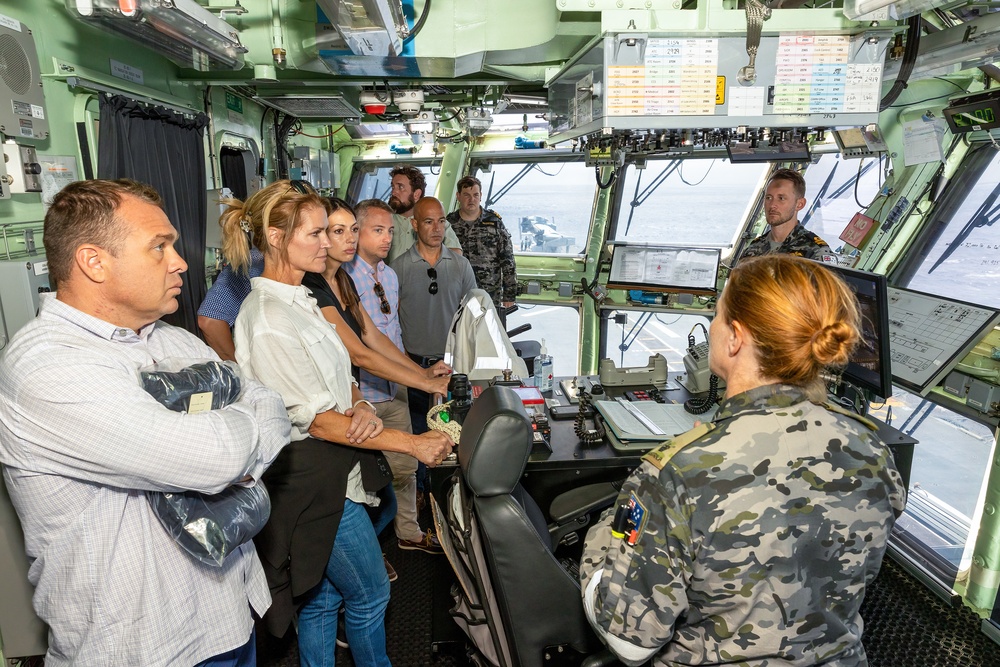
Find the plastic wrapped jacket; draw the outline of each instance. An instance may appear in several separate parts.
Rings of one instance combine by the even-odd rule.
[[[264,485],[258,481],[253,487],[234,485],[217,494],[209,495],[191,491],[173,493],[147,492],[149,502],[162,526],[181,547],[198,560],[209,565],[220,567],[227,556],[256,535],[264,526],[270,516],[270,500]],[[192,413],[210,409],[221,409],[238,400],[242,389],[242,377],[238,366],[231,362],[207,361],[175,370],[178,362],[170,358],[140,373],[143,388],[167,408],[175,411]]]
[[[451,323],[445,349],[445,362],[452,366],[454,373],[465,373],[472,380],[490,379],[501,374],[504,369],[510,368],[515,376],[526,379],[528,375],[526,364],[516,353],[500,321],[491,298],[486,292],[480,289],[473,289],[466,294]]]

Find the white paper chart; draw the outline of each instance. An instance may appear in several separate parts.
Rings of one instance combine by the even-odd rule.
[[[609,65],[607,69],[607,112],[609,116],[650,115],[711,115],[715,113],[716,79],[719,58],[718,39],[682,39],[650,38],[646,47],[644,64],[621,66]]]
[[[888,291],[888,304],[892,374],[895,382],[924,395],[947,374],[990,328],[1000,321],[1000,311],[917,292],[890,287]]]
[[[880,62],[868,63],[856,61],[860,50],[868,47],[857,38],[845,35],[798,35],[784,34],[780,36],[776,61],[775,91],[773,112],[778,114],[843,113],[877,112],[881,94],[881,80],[882,66]]]

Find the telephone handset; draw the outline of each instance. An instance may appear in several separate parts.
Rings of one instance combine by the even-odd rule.
[[[686,411],[693,414],[701,414],[711,409],[718,399],[718,392],[719,378],[709,369],[709,345],[707,341],[696,344],[692,330],[688,337],[688,351],[683,360],[686,376],[685,388],[691,393],[709,392],[705,397],[697,398],[691,398],[685,401],[684,406]],[[702,324],[698,324],[702,329],[708,339],[707,332]]]
[[[689,344],[688,351],[683,360],[687,381],[687,390],[692,393],[700,393],[709,390],[709,378],[711,374],[708,363],[709,349],[708,341],[693,345],[693,337],[689,335]]]

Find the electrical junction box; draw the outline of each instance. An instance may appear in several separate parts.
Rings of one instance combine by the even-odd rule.
[[[44,255],[29,259],[0,261],[0,326],[0,348],[4,347],[18,330],[36,316],[39,306],[40,294],[50,291],[48,268]]]
[[[971,377],[956,371],[952,371],[945,379],[943,383],[943,388],[945,392],[958,397],[964,398],[972,381]]]
[[[977,379],[972,379],[969,386],[968,395],[966,399],[966,404],[976,409],[985,414],[995,411],[994,405],[1000,398],[1000,388]]]
[[[3,144],[3,159],[6,171],[6,180],[10,193],[19,194],[42,191],[41,176],[41,167],[34,147],[17,145],[14,141],[9,141]]]

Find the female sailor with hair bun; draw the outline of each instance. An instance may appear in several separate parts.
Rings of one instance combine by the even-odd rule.
[[[730,275],[710,329],[710,369],[726,381],[726,394],[714,419],[648,453],[625,484],[616,507],[589,532],[580,569],[585,608],[597,633],[626,664],[637,665],[652,658],[653,665],[866,665],[859,610],[866,588],[878,572],[894,520],[903,509],[905,490],[890,453],[868,421],[827,403],[820,373],[827,366],[844,366],[859,337],[859,313],[855,298],[843,282],[819,263],[787,255],[771,255],[742,262]]]

